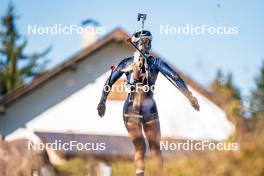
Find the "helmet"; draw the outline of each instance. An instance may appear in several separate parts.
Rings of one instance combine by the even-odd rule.
[[[132,42],[136,44],[138,43],[140,39],[150,39],[148,40],[152,41],[152,36],[150,32],[146,30],[142,30],[142,31],[140,30],[138,31],[137,31],[133,34],[132,38]]]

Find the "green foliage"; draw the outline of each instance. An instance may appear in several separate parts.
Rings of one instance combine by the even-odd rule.
[[[0,40],[1,43],[0,48],[0,96],[11,91],[16,88],[20,87],[22,85],[28,80],[33,78],[42,72],[48,60],[44,59],[40,60],[42,58],[49,52],[50,48],[46,49],[43,53],[35,53],[28,55],[25,54],[24,51],[27,44],[27,40],[22,37],[18,32],[15,23],[18,18],[15,14],[14,7],[11,3],[8,7],[6,14],[2,17],[1,21]]]
[[[256,87],[254,91],[252,91],[250,102],[250,108],[252,112],[252,116],[255,117],[263,117],[264,113],[264,62],[263,60],[262,66],[260,70],[260,74],[259,75],[255,81],[256,83]]]

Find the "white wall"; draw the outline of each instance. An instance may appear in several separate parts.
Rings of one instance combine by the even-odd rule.
[[[108,45],[103,49],[90,56],[90,57],[77,65],[77,71],[68,70],[26,95],[6,107],[6,112],[4,115],[0,115],[0,133],[6,135],[18,128],[25,127],[25,124],[34,118],[38,116],[57,104],[64,100],[71,95],[84,87],[88,84],[93,83],[96,78],[100,75],[108,70],[111,65],[119,63],[122,59],[124,57],[131,55],[132,51],[127,45],[123,45],[120,43],[113,43],[115,44]],[[94,94],[91,91],[90,94]]]

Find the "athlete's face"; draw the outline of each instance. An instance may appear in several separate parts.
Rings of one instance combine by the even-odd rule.
[[[140,40],[139,43],[139,50],[143,51],[144,53],[145,51],[149,52],[151,48],[151,41],[148,39],[144,39],[144,38]]]

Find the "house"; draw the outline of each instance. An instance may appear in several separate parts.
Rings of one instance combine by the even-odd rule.
[[[122,109],[124,98],[127,93],[112,93],[107,102],[106,113],[104,118],[100,118],[97,114],[96,108],[99,101],[104,83],[110,73],[110,66],[118,64],[123,58],[133,55],[134,49],[125,41],[129,36],[123,29],[118,28],[96,41],[53,69],[46,72],[39,76],[30,83],[19,88],[5,95],[0,101],[0,134],[5,136],[7,141],[19,138],[27,138],[34,141],[41,139],[47,142],[54,139],[54,136],[68,138],[78,138],[82,135],[86,135],[85,140],[89,140],[89,135],[98,139],[107,140],[109,146],[114,139],[116,146],[120,146],[118,142],[129,142],[122,118]],[[214,96],[209,92],[177,69],[175,69],[185,81],[192,92],[198,98],[201,108],[200,112],[195,112],[185,97],[168,81],[160,74],[156,83],[155,98],[158,108],[161,125],[162,136],[167,138],[182,139],[208,139],[220,141],[227,139],[234,131],[234,125],[230,122]],[[116,84],[124,84],[122,77]],[[117,149],[115,154],[122,150]],[[152,55],[158,55],[153,52]]]

